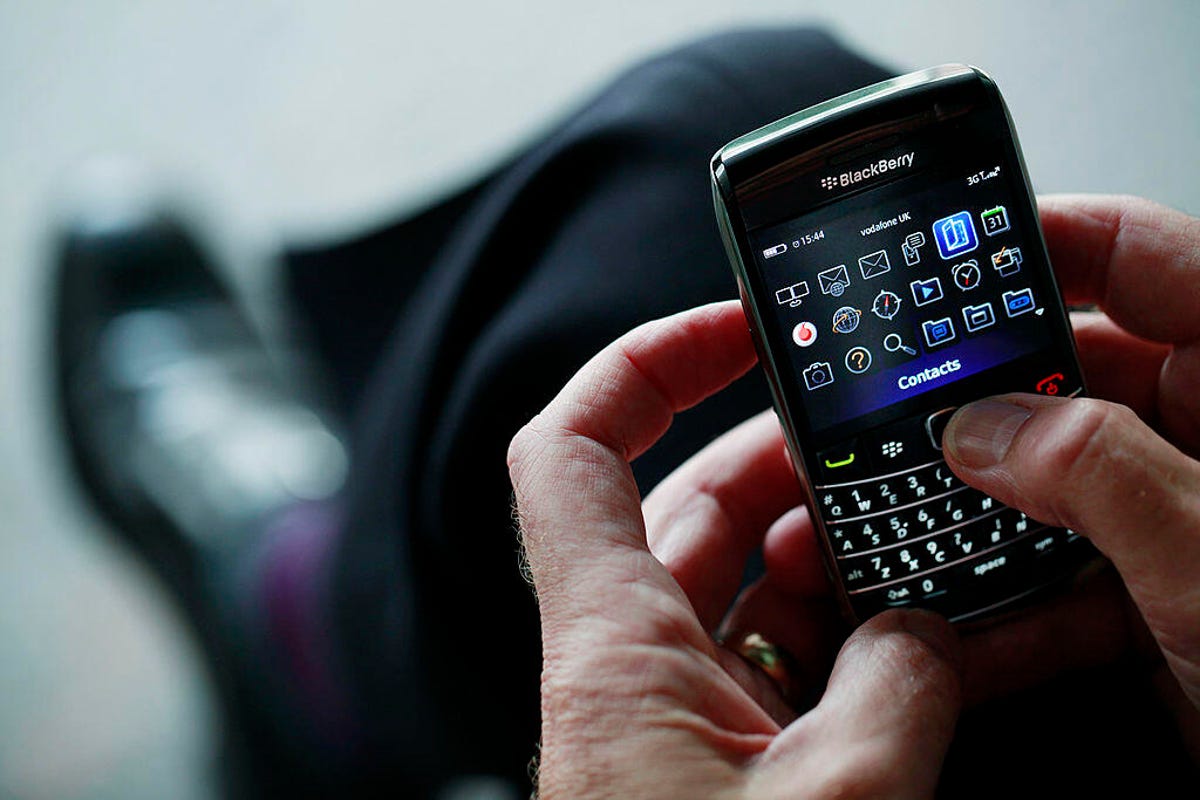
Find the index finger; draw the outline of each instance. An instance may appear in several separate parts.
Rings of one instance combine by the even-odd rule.
[[[1066,301],[1075,304],[1097,304],[1130,333],[1159,342],[1182,343],[1200,339],[1200,249],[1200,221],[1183,213],[1144,199],[1126,196],[1054,195],[1039,198],[1039,209],[1048,249]]]
[[[647,548],[640,495],[628,464],[666,432],[675,413],[694,405],[733,381],[755,364],[755,352],[738,302],[712,304],[646,324],[621,337],[588,362],[541,413],[515,436],[508,457],[531,572],[539,595],[543,621],[558,625],[585,618],[594,626],[606,619],[617,623],[626,635],[637,637],[636,627],[662,620],[664,610],[674,623],[690,617],[700,638],[708,639],[681,589]]]

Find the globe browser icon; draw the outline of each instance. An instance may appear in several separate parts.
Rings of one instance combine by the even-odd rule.
[[[947,260],[971,251],[978,247],[978,240],[971,213],[964,210],[937,220],[933,225],[933,232],[940,257]]]

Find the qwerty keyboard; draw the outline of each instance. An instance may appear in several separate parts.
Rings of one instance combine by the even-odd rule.
[[[953,409],[898,422],[819,453],[820,482],[813,485],[817,509],[824,521],[838,568],[856,614],[861,620],[890,607],[914,605],[939,611],[952,619],[963,620],[1003,609],[1075,572],[1081,564],[1095,556],[1090,544],[1069,530],[1046,526],[972,488],[953,475],[941,456],[940,434]]]

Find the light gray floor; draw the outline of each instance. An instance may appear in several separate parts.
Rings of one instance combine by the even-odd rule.
[[[1128,191],[1200,213],[1197,144],[1200,139],[1200,9],[1193,0],[1146,2],[845,3],[682,0],[566,4],[555,0],[488,4],[324,3],[317,0],[180,3],[145,0],[11,0],[0,7],[0,796],[71,798],[205,797],[211,794],[211,703],[189,643],[143,571],[104,541],[96,521],[67,481],[46,408],[46,235],[56,198],[81,157],[100,151],[132,153],[158,164],[206,203],[243,288],[259,297],[269,289],[269,272],[260,266],[279,238],[317,240],[389,217],[451,189],[553,122],[625,64],[684,38],[735,25],[826,20],[850,43],[901,68],[964,60],[991,71],[1010,101],[1035,183],[1041,191]]]

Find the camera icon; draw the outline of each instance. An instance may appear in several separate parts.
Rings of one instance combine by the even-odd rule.
[[[811,391],[832,383],[834,379],[830,364],[827,362],[816,362],[809,365],[802,373],[807,388]]]

